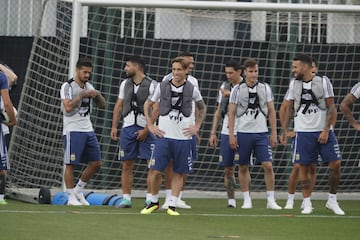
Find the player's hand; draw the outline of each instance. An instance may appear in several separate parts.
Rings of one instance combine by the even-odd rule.
[[[150,132],[146,129],[140,129],[142,130],[138,130],[136,133],[137,137],[136,139],[141,142],[145,141],[149,133]]]
[[[353,124],[355,125],[353,126],[355,130],[360,131],[360,124],[359,123],[355,123],[357,124]]]
[[[277,141],[277,134],[273,133],[275,134],[271,134],[270,139],[270,145],[273,149],[274,148],[277,146],[278,139]]]
[[[220,88],[221,94],[225,97],[230,97],[231,92],[229,90],[222,88]]]
[[[321,144],[326,144],[328,140],[329,134],[329,130],[325,130],[321,132],[318,138],[318,142]]]
[[[283,133],[281,134],[279,139],[281,144],[284,146],[288,145],[287,144],[287,134],[285,133]]]
[[[91,90],[87,90],[87,93],[88,97],[93,98],[97,97],[99,94],[100,93],[96,90],[92,89]]]
[[[189,126],[188,128],[184,128],[183,130],[183,134],[187,137],[192,137],[193,135],[197,135],[199,131],[199,129],[194,125]]]
[[[111,128],[111,131],[110,136],[112,140],[117,141],[119,139],[117,135],[117,128]]]
[[[215,148],[217,145],[217,139],[216,134],[211,134],[210,137],[209,141],[209,145],[213,148]]]
[[[156,137],[164,137],[165,133],[165,132],[161,130],[158,126],[154,125],[150,126],[148,124],[148,128],[151,133]]]
[[[229,135],[229,142],[230,148],[235,150],[236,149],[238,148],[238,145],[236,137],[232,135]]]

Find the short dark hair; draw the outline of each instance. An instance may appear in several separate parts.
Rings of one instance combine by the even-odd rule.
[[[194,57],[193,54],[189,53],[191,52],[186,51],[182,51],[179,55],[179,57]]]
[[[244,69],[248,68],[251,67],[249,68],[256,66],[258,64],[256,60],[257,59],[251,58],[249,58],[245,60],[244,65]]]
[[[297,55],[292,59],[295,61],[299,61],[310,66],[310,67],[312,66],[313,58],[306,54],[302,53]]]
[[[231,67],[236,71],[241,70],[242,72],[242,67],[239,62],[232,59],[228,60],[225,64],[225,67]]]
[[[128,62],[128,61],[138,65],[142,71],[145,71],[146,63],[145,65],[145,60],[139,55],[131,55],[133,56],[129,56],[125,57],[125,61]]]
[[[92,62],[90,58],[84,57],[80,57],[77,62],[76,64],[76,68],[80,68],[79,69],[83,67],[92,67]]]
[[[312,57],[312,63],[314,63],[315,67],[318,67],[318,62],[315,57]]]

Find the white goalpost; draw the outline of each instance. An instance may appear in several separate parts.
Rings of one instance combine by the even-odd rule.
[[[360,5],[337,4],[337,0],[300,1],[301,5],[287,0],[247,2],[223,1],[173,1],[76,0],[72,1],[48,0],[44,5],[42,19],[38,27],[38,33],[35,37],[18,109],[19,123],[14,129],[9,149],[12,168],[8,175],[8,188],[10,196],[15,197],[27,191],[37,192],[40,187],[48,187],[61,192],[63,170],[62,121],[59,92],[61,84],[74,75],[76,61],[80,55],[91,57],[94,65],[91,81],[103,94],[107,102],[106,110],[93,109],[92,119],[102,150],[103,166],[87,186],[95,191],[120,192],[121,165],[117,158],[119,143],[110,139],[112,111],[117,98],[119,83],[125,76],[123,70],[125,57],[134,54],[142,55],[147,63],[146,73],[152,78],[160,81],[170,70],[169,61],[183,51],[191,52],[195,58],[194,76],[199,79],[200,89],[208,108],[206,120],[201,130],[201,142],[199,146],[199,160],[194,163],[194,173],[188,177],[186,189],[192,193],[211,193],[206,196],[226,196],[223,184],[223,169],[218,166],[219,150],[210,148],[208,142],[219,85],[225,80],[224,65],[231,58],[243,63],[250,56],[259,61],[260,80],[270,84],[274,93],[275,107],[279,108],[291,77],[291,62],[296,53],[305,52],[319,61],[319,74],[328,76],[334,85],[335,99],[337,107],[360,77]],[[360,190],[359,146],[357,134],[339,112],[335,130],[343,156],[339,193],[344,195],[358,194]],[[290,147],[278,146],[274,151],[274,166],[276,191],[286,192],[288,179],[291,170]],[[142,192],[146,187],[146,164],[138,160],[134,172],[134,189]],[[252,192],[264,192],[263,172],[260,165],[255,164],[251,168]],[[328,171],[326,166],[319,166],[315,192],[322,193],[327,192]],[[360,112],[360,105],[354,105],[354,113]],[[78,176],[83,166],[78,166],[74,175]]]

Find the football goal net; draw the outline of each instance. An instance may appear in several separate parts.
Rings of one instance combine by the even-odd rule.
[[[94,0],[62,1],[49,0],[44,2],[41,20],[33,44],[18,110],[19,121],[13,132],[9,152],[11,160],[11,170],[8,174],[8,190],[13,191],[20,189],[38,189],[43,186],[61,190],[63,174],[63,154],[62,115],[60,109],[60,86],[75,73],[75,63],[79,56],[89,56],[93,62],[92,84],[101,91],[107,102],[107,107],[104,111],[93,107],[92,121],[101,146],[103,165],[88,185],[89,189],[114,191],[120,189],[121,163],[117,160],[119,142],[110,140],[112,110],[117,99],[120,81],[125,78],[124,67],[126,56],[137,54],[143,56],[147,63],[146,72],[151,78],[159,80],[171,71],[169,61],[183,51],[191,52],[196,60],[193,75],[198,79],[201,92],[208,107],[206,119],[200,131],[201,141],[198,147],[199,158],[194,164],[194,172],[188,176],[186,190],[224,192],[223,179],[223,168],[219,167],[219,148],[210,148],[208,142],[219,86],[225,80],[224,65],[226,61],[233,59],[242,63],[249,57],[257,59],[259,66],[259,80],[269,83],[274,93],[275,107],[278,111],[292,75],[291,70],[292,58],[298,53],[307,53],[319,61],[319,74],[330,77],[334,87],[335,101],[337,107],[360,77],[360,5],[341,5],[336,1],[312,0],[293,4],[289,1],[261,1],[247,2],[225,1],[151,1]],[[335,130],[343,157],[339,193],[360,193],[359,136],[339,112]],[[290,146],[284,147],[279,145],[273,152],[276,191],[287,192],[288,178],[292,168]],[[133,189],[146,191],[147,165],[142,161],[137,161],[135,167]],[[255,163],[250,169],[252,179],[251,186],[252,192],[261,192],[265,190],[263,171],[260,164]],[[317,173],[316,192],[328,192],[328,168],[320,163]],[[79,176],[84,166],[76,167],[75,176]],[[354,112],[359,113],[360,105],[354,105]]]

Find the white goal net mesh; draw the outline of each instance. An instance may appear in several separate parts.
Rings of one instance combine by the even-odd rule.
[[[169,61],[184,50],[194,54],[196,64],[194,74],[199,79],[200,89],[208,108],[206,120],[201,130],[201,142],[199,146],[199,159],[194,164],[194,173],[189,176],[186,185],[186,189],[206,191],[224,191],[223,182],[223,169],[218,166],[219,149],[209,148],[208,141],[219,85],[225,80],[224,63],[231,58],[242,63],[248,57],[256,58],[259,62],[260,80],[271,84],[275,99],[275,108],[279,108],[291,77],[291,62],[295,54],[303,52],[311,55],[319,61],[319,74],[328,76],[334,85],[335,101],[338,107],[343,98],[360,77],[360,13],[353,14],[314,12],[276,12],[258,11],[177,9],[165,8],[160,9],[89,6],[82,8],[83,17],[80,44],[80,54],[92,58],[94,66],[91,80],[95,87],[101,91],[107,102],[106,110],[93,109],[92,119],[102,150],[103,166],[88,185],[91,189],[120,189],[121,166],[117,159],[119,143],[111,140],[110,135],[113,108],[116,101],[120,82],[125,76],[123,69],[125,56],[136,54],[142,55],[147,63],[146,71],[151,78],[159,80],[170,71]],[[10,146],[11,170],[8,175],[10,188],[37,188],[41,186],[60,188],[62,182],[63,156],[62,120],[59,91],[61,84],[68,80],[72,13],[72,3],[59,1],[49,1],[44,6],[42,21],[34,40],[19,108],[19,123],[14,129]],[[360,169],[358,165],[360,157],[358,134],[339,113],[335,130],[341,149],[343,157],[339,192],[360,192]],[[288,176],[292,167],[290,157],[290,147],[278,146],[274,151],[274,169],[276,181],[276,190],[287,191]],[[138,160],[134,170],[134,189],[143,190],[146,186],[146,164]],[[252,191],[264,191],[263,172],[260,165],[251,166]],[[319,166],[315,191],[328,192],[328,170],[326,166]],[[360,105],[354,105],[355,116],[360,111]],[[75,175],[79,176],[83,166],[78,166]]]

